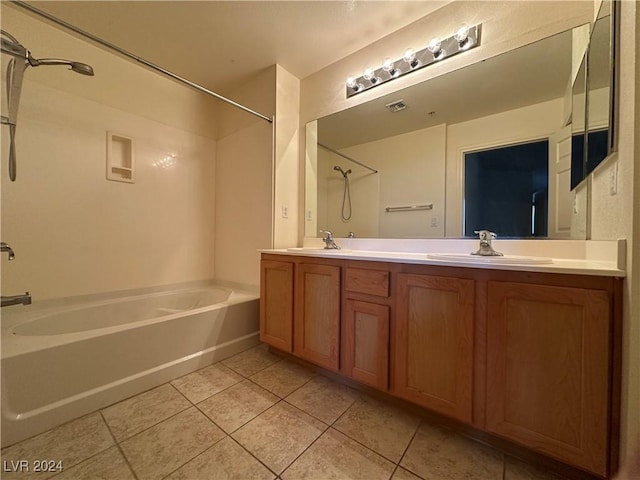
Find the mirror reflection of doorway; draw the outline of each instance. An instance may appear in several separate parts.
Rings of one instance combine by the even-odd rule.
[[[464,188],[464,237],[475,237],[475,230],[487,229],[497,233],[499,237],[546,237],[548,229],[548,140],[544,140],[465,153],[464,160],[465,183]]]

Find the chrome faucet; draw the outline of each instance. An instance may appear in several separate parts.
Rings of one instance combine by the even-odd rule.
[[[8,244],[4,242],[0,242],[0,248],[1,252],[8,252],[8,260],[10,260],[10,261],[15,259],[15,255],[12,249]]]
[[[335,243],[332,232],[327,230],[320,230],[320,233],[324,233],[323,241],[325,245],[324,249],[340,249],[340,247]]]
[[[28,291],[21,295],[7,296],[2,296],[0,300],[1,302],[0,306],[2,307],[16,305],[20,304],[25,305],[29,305],[32,303],[31,296]]]
[[[2,307],[20,304],[25,305],[31,304],[31,297],[29,293],[30,292],[26,292],[22,295],[8,296],[0,296],[0,307]],[[8,252],[8,260],[14,260],[15,256],[14,252],[8,244],[4,242],[0,242],[0,252]]]
[[[473,232],[479,235],[480,243],[480,248],[476,252],[472,252],[471,255],[488,256],[503,256],[503,253],[498,252],[494,250],[491,243],[492,239],[498,238],[496,234],[487,230],[478,230]]]

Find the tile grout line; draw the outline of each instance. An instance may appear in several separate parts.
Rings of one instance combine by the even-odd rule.
[[[414,440],[419,430],[423,423],[421,418],[412,436],[400,458],[397,464],[396,469],[402,468],[422,479],[422,477],[415,472],[408,468],[401,466],[401,463]],[[395,475],[395,469],[394,473]]]
[[[188,460],[180,465],[178,467],[162,477],[161,478],[161,479],[165,479],[172,475],[174,473],[179,470],[183,467],[217,445],[220,442],[230,436],[226,435],[225,436],[218,440],[201,452],[192,457]]]
[[[120,444],[117,440],[108,423],[104,417],[102,410],[98,410],[101,418],[115,443],[115,445],[125,462],[127,466],[133,475],[134,479],[139,480],[137,475],[134,469],[125,453]]]
[[[229,438],[233,441],[252,457],[262,465],[270,472],[278,478],[279,478],[279,475],[269,467],[262,461],[257,457],[250,451],[240,443],[240,442],[230,435],[229,434]]]
[[[384,459],[395,465],[399,465],[399,463],[387,457],[381,453],[364,444],[359,440],[353,437],[334,426],[359,400],[355,400],[350,407],[345,410],[330,426],[332,428],[336,431],[353,441],[370,451]],[[402,459],[402,455],[400,459]]]

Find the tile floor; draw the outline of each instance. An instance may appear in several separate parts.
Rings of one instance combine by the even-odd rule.
[[[310,479],[391,479],[395,480],[486,479],[513,480],[557,478],[492,449],[430,424],[413,415],[325,378],[268,352],[264,344],[222,361],[2,450],[2,479],[54,478],[61,480],[130,479],[149,480],[278,479],[287,480]],[[33,471],[35,459],[62,460],[64,469],[47,473]],[[28,460],[29,471],[17,472],[18,460]]]

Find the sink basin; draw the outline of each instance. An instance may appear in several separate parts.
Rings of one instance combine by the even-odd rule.
[[[459,262],[481,263],[496,264],[534,265],[541,264],[549,264],[554,262],[551,258],[539,257],[518,256],[514,255],[496,256],[482,256],[467,254],[433,253],[435,254],[427,254],[427,257],[431,259]]]

